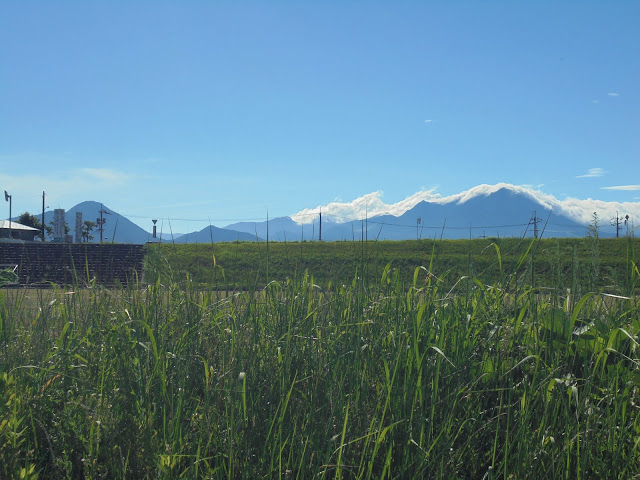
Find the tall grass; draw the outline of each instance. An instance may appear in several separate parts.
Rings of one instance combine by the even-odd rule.
[[[499,245],[493,245],[498,278],[491,286],[479,281],[470,262],[466,277],[452,279],[437,275],[435,248],[425,266],[412,269],[412,276],[390,263],[369,283],[358,270],[349,282],[318,286],[309,272],[253,291],[223,293],[198,289],[185,276],[136,288],[36,291],[2,290],[0,298],[0,478],[591,478],[629,478],[640,473],[639,362],[638,358],[639,308],[635,296],[607,296],[591,291],[575,298],[558,276],[558,288],[546,293],[527,282],[533,242],[511,269],[504,265]],[[638,285],[639,271],[633,263],[625,274],[624,287]]]

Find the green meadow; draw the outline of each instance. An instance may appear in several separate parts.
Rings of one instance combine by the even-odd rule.
[[[573,240],[488,239],[467,241],[281,243],[148,246],[144,275],[138,284],[107,289],[95,284],[44,290],[2,288],[0,298],[0,478],[205,478],[218,479],[543,478],[632,478],[640,474],[640,364],[638,344],[640,329],[640,245],[636,239],[603,240],[596,237]]]
[[[508,238],[500,239],[396,241],[229,243],[175,245],[168,243],[149,246],[146,280],[168,282],[187,278],[204,288],[223,290],[259,290],[273,280],[283,282],[302,278],[306,271],[312,274],[316,283],[324,288],[350,284],[356,275],[367,286],[378,282],[383,271],[389,263],[405,284],[412,283],[415,268],[421,266],[437,277],[440,288],[452,287],[464,277],[477,279],[486,284],[504,281],[505,274],[514,274],[517,278],[511,280],[516,287],[531,286],[546,291],[571,289],[573,293],[580,294],[603,289],[610,293],[623,293],[629,289],[633,262],[640,263],[640,238],[607,239],[586,237],[575,239],[530,239]]]

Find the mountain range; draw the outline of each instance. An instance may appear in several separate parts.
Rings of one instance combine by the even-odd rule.
[[[370,239],[393,240],[436,238],[461,239],[459,238],[534,236],[536,228],[543,236],[566,237],[585,236],[585,224],[577,221],[562,213],[557,213],[534,198],[507,187],[488,194],[481,194],[447,203],[421,201],[401,215],[379,215],[368,218],[339,223],[322,219],[322,240],[330,241]],[[310,240],[320,238],[320,225],[319,218],[311,224],[300,225],[287,216],[269,221],[269,239],[275,241]],[[244,222],[227,225],[225,228],[243,232],[250,232],[265,239],[267,235],[267,222]]]
[[[341,222],[325,217],[320,223],[320,216],[310,223],[301,224],[288,217],[273,218],[268,221],[234,223],[221,228],[211,225],[199,231],[183,234],[162,233],[156,241],[172,241],[176,243],[202,243],[242,241],[286,241],[315,240],[334,241],[367,239],[388,240],[439,238],[518,237],[540,235],[547,237],[578,237],[586,235],[586,223],[565,210],[552,210],[548,204],[532,195],[523,193],[522,189],[506,184],[487,192],[462,195],[448,202],[422,201],[399,215],[384,214],[361,219]],[[152,234],[103,204],[93,201],[85,201],[68,210],[65,216],[71,235],[74,231],[76,212],[81,212],[83,220],[97,222],[102,208],[105,221],[101,240],[108,242],[141,244],[152,240]],[[615,236],[615,228],[607,226],[600,231],[602,236]],[[47,224],[53,221],[53,211],[47,211],[44,218]],[[100,235],[95,227],[92,242],[100,242]]]

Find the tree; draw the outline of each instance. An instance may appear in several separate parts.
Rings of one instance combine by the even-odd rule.
[[[26,211],[19,216],[17,222],[23,225],[38,229],[38,230],[42,231],[42,222],[37,216],[33,215]],[[50,235],[53,230],[51,226],[45,226],[45,233]],[[42,236],[42,234],[39,235]]]
[[[90,241],[94,238],[92,234],[91,233],[96,226],[97,226],[97,222],[89,221],[88,220],[83,222],[82,229],[82,238],[84,243],[88,243]]]

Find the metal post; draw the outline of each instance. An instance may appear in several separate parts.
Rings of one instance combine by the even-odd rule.
[[[12,219],[11,221],[12,213],[12,196],[8,194],[6,190],[4,191],[5,195],[5,200],[9,202],[10,207],[9,214],[9,238],[11,241],[12,237]]]
[[[42,194],[42,240],[44,243],[45,239],[45,191],[43,191]]]
[[[110,214],[110,212],[106,211],[103,206],[103,204],[101,204],[101,208],[99,212],[100,216],[97,220],[98,226],[100,233],[100,244],[104,243],[103,242],[103,238],[104,224],[106,223],[106,219],[103,218],[103,214]]]

